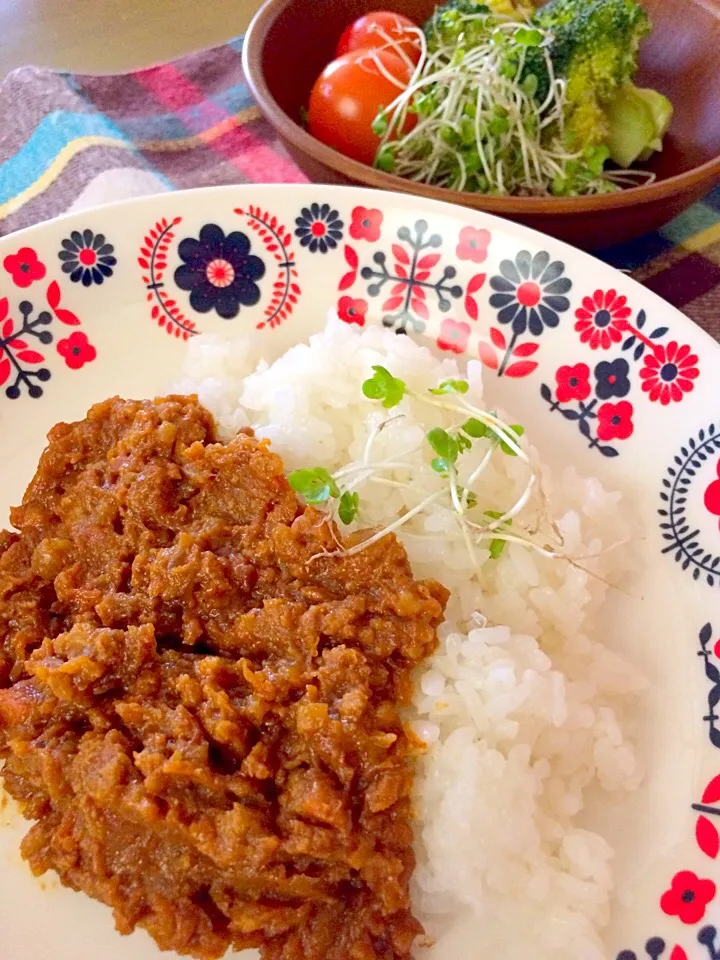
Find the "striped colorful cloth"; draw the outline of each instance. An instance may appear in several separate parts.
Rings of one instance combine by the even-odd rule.
[[[11,73],[0,86],[0,234],[8,233],[67,211],[82,209],[104,202],[179,188],[252,182],[307,182],[305,177],[285,154],[251,98],[243,76],[241,60],[242,38],[223,46],[156,67],[123,75],[88,76],[24,67]]]
[[[186,57],[172,63],[122,75],[95,77],[25,67],[10,74],[0,87],[0,234],[6,234],[67,211],[83,209],[100,203],[179,188],[246,182],[305,182],[305,178],[288,157],[250,98],[241,67],[242,38],[223,46]],[[660,231],[632,243],[604,251],[601,256],[670,301],[720,340],[720,185],[709,196]]]

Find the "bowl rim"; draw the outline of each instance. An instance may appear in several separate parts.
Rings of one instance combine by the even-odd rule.
[[[246,31],[242,52],[243,71],[252,95],[262,112],[281,137],[287,140],[314,160],[343,176],[365,186],[411,194],[472,207],[490,212],[513,215],[558,215],[618,209],[659,201],[706,183],[711,189],[713,180],[720,182],[720,154],[702,164],[674,176],[614,193],[562,198],[546,197],[492,197],[465,191],[453,191],[446,188],[412,182],[404,178],[380,171],[345,156],[310,135],[280,107],[271,92],[262,69],[262,56],[269,31],[280,15],[295,0],[265,0]],[[710,11],[719,16],[714,6]]]

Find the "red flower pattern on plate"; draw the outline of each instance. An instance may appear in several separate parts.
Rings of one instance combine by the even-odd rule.
[[[718,479],[710,483],[705,492],[704,497],[704,504],[707,510],[713,515],[720,517],[720,459],[716,466],[716,471]]]
[[[681,346],[674,340],[666,345],[654,345],[653,352],[645,355],[643,368],[640,372],[640,377],[643,381],[642,388],[653,402],[658,401],[663,405],[682,400],[684,394],[693,390],[694,386],[693,382],[699,375],[697,355],[691,353],[691,349],[688,345]]]
[[[29,247],[21,247],[16,254],[6,256],[3,262],[5,270],[10,274],[15,285],[21,288],[27,288],[35,281],[43,279],[46,274],[46,267],[39,259],[36,251]]]
[[[366,301],[362,299],[354,299],[348,296],[344,296],[339,299],[337,309],[339,318],[344,322],[350,324],[356,324],[359,326],[364,326],[368,305]]]
[[[349,230],[350,236],[357,240],[364,239],[371,242],[374,242],[380,239],[381,227],[383,220],[383,215],[381,211],[377,209],[358,206],[353,209],[351,216],[351,224]]]
[[[693,805],[693,809],[703,810],[696,822],[695,836],[698,846],[706,856],[712,859],[716,859],[720,850],[720,835],[717,828],[713,822],[715,815],[711,818],[705,814],[716,814],[718,810],[717,804],[720,799],[720,775],[716,775],[707,785],[702,794],[700,805]],[[716,658],[720,658],[720,639],[713,646],[713,651]],[[720,462],[717,469],[720,476]]]
[[[699,878],[693,871],[680,871],[673,877],[670,888],[661,896],[660,905],[664,913],[671,916],[676,916],[685,924],[692,925],[698,923],[704,916],[708,905],[716,895],[716,885],[712,880]]]
[[[573,400],[583,401],[589,397],[592,389],[589,381],[590,373],[589,367],[583,363],[579,363],[572,366],[561,366],[556,373],[556,395],[558,402],[563,403]]]
[[[489,244],[491,239],[491,235],[489,231],[485,229],[479,229],[468,226],[461,228],[459,236],[459,241],[456,247],[456,254],[458,259],[466,261],[468,260],[478,264],[484,262],[487,257]]]
[[[596,290],[592,297],[587,296],[583,298],[582,305],[574,312],[577,319],[575,330],[580,333],[581,342],[586,343],[593,349],[609,349],[612,345],[621,342],[622,333],[626,328],[626,321],[630,318],[632,311],[627,305],[627,297],[618,295],[615,289],[606,291]]]
[[[440,332],[437,339],[437,344],[440,349],[459,354],[461,354],[465,351],[471,331],[469,324],[448,318],[442,321]]]
[[[86,334],[81,332],[76,331],[67,338],[58,342],[57,347],[57,351],[64,359],[67,366],[71,369],[75,370],[79,369],[87,363],[91,362],[96,359],[97,352],[94,346],[90,343]]]
[[[623,400],[617,403],[604,403],[597,410],[597,436],[599,440],[604,441],[615,439],[626,439],[630,437],[634,428],[632,419],[633,407],[631,403]]]

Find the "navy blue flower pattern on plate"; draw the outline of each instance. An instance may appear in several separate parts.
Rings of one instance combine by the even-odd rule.
[[[190,292],[190,305],[198,313],[207,313],[214,309],[222,319],[232,319],[239,313],[241,306],[250,307],[257,304],[260,298],[260,289],[257,282],[264,276],[266,269],[264,261],[252,253],[250,240],[245,233],[238,231],[231,232],[226,236],[221,227],[215,224],[205,224],[200,231],[199,239],[185,238],[178,245],[178,254],[184,263],[175,270],[174,278],[178,288]]]
[[[69,275],[69,279],[74,282],[80,282],[86,287],[96,284],[100,285],[113,274],[113,268],[118,263],[114,253],[114,246],[106,241],[104,234],[85,229],[84,231],[73,231],[70,236],[62,241],[58,257],[62,262],[62,271]]]
[[[631,388],[629,377],[629,365],[627,361],[621,358],[611,361],[602,361],[597,364],[594,371],[596,382],[595,392],[599,399],[607,400],[613,397],[620,398],[626,397],[629,393]]]
[[[306,247],[312,253],[319,252],[325,254],[328,250],[336,248],[338,243],[342,239],[344,225],[337,210],[332,208],[326,203],[321,205],[314,203],[301,210],[301,215],[296,218],[296,224],[295,235],[299,238],[301,246]]]
[[[561,261],[551,261],[549,253],[541,251],[532,256],[528,251],[520,251],[513,260],[503,260],[500,264],[500,276],[491,277],[490,285],[494,292],[489,301],[491,306],[498,310],[497,319],[500,324],[511,324],[514,336],[522,336],[527,330],[534,336],[540,336],[545,327],[552,328],[558,326],[560,313],[567,311],[571,303],[566,296],[572,285],[571,280],[564,276],[565,266]]]

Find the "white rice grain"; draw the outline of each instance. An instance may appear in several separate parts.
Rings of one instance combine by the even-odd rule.
[[[562,560],[541,557],[520,545],[510,545],[497,562],[488,559],[487,546],[478,548],[480,572],[472,564],[454,515],[435,503],[399,530],[417,577],[436,577],[452,591],[438,650],[419,679],[411,727],[428,744],[417,776],[417,867],[413,880],[414,908],[436,943],[416,953],[431,960],[490,957],[514,960],[604,960],[601,930],[609,919],[613,852],[602,837],[578,826],[586,791],[596,784],[609,791],[633,790],[641,778],[633,748],[625,733],[627,708],[643,683],[631,665],[605,647],[592,628],[610,583],[621,571],[619,553],[606,548],[631,536],[618,495],[569,466],[558,473],[543,471],[543,482],[569,555],[582,557],[595,576]],[[438,359],[426,348],[374,326],[358,333],[337,321],[269,365],[259,361],[257,339],[229,342],[202,336],[191,341],[181,391],[198,393],[227,437],[248,424],[270,439],[289,469],[322,465],[333,472],[362,459],[372,431],[371,459],[401,464],[382,475],[392,483],[359,482],[364,474],[354,474],[361,497],[360,525],[384,526],[438,490],[443,482],[430,468],[425,433],[432,426],[457,423],[452,416],[409,398],[388,415],[362,395],[361,384],[380,363],[420,394],[447,377],[468,376],[471,402],[482,404],[482,368],[474,361],[462,372],[454,360]],[[486,509],[505,509],[523,488],[527,469],[520,457],[495,456],[477,484]],[[537,498],[523,511],[528,517],[540,509]]]

